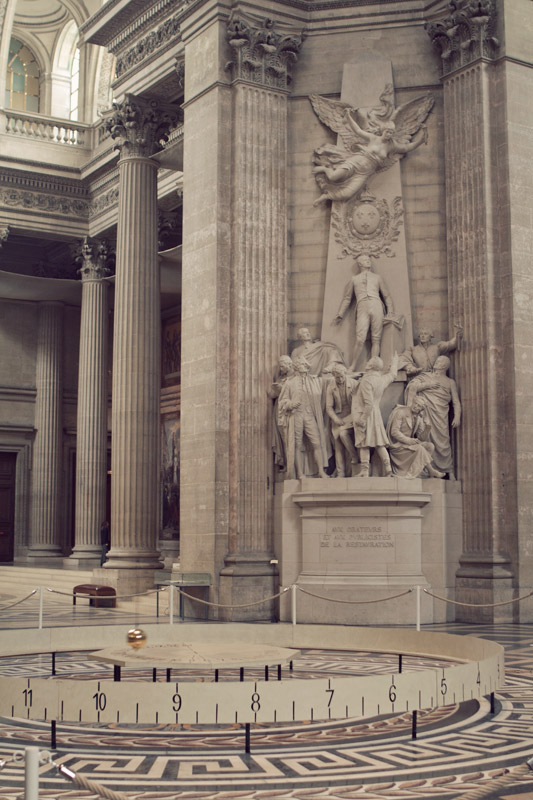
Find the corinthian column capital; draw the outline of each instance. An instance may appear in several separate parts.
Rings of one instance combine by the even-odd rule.
[[[89,239],[89,237],[85,237],[80,242],[75,251],[76,261],[80,266],[78,271],[81,277],[82,281],[99,280],[108,277],[111,273],[109,262],[110,257],[107,240]]]
[[[121,103],[114,102],[112,109],[104,113],[105,128],[117,142],[116,146],[120,149],[122,155],[148,157],[162,149],[168,138],[169,131],[176,126],[179,120],[179,110],[176,106],[142,98],[127,94]]]
[[[291,70],[297,60],[304,36],[303,31],[287,27],[280,31],[281,26],[270,19],[266,19],[259,24],[245,19],[242,15],[232,14],[228,22],[227,39],[235,57],[226,65],[231,71],[234,80],[242,80],[261,85],[268,88],[287,89],[291,81]]]
[[[439,49],[443,65],[443,75],[467,65],[481,58],[492,58],[499,46],[499,41],[494,35],[496,23],[496,9],[494,0],[455,0],[449,3],[449,15],[441,20],[429,22],[424,26],[435,47]]]

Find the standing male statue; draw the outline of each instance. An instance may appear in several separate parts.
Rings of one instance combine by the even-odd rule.
[[[380,352],[384,318],[383,304],[385,304],[387,315],[395,314],[391,295],[384,279],[373,271],[370,256],[362,255],[354,262],[360,269],[359,273],[354,275],[345,288],[342,300],[333,322],[336,325],[340,324],[346,311],[351,304],[354,297],[356,302],[355,312],[356,334],[352,360],[349,370],[354,371],[360,354],[363,349],[369,330],[371,331],[371,357],[379,356]]]
[[[320,376],[331,363],[339,363],[344,364],[342,353],[335,344],[318,340],[313,342],[309,329],[305,326],[298,329],[297,334],[300,343],[292,351],[291,356],[292,360],[303,356],[310,364],[310,374]]]
[[[409,377],[413,377],[419,373],[432,371],[436,360],[439,356],[452,352],[459,348],[463,337],[463,329],[461,325],[456,325],[456,333],[454,337],[448,341],[440,341],[437,343],[431,343],[434,336],[433,331],[427,327],[422,327],[419,332],[419,343],[408,348],[401,354],[399,368],[404,369]]]
[[[357,388],[357,382],[346,375],[347,369],[343,364],[334,363],[331,368],[332,380],[328,381],[326,388],[326,412],[331,421],[331,431],[334,443],[336,468],[338,477],[345,477],[347,471],[345,461],[347,455],[350,459],[349,476],[351,476],[354,465],[358,463],[357,453],[352,439],[353,431],[353,423],[351,411],[352,397]]]
[[[430,424],[430,439],[435,446],[433,461],[436,469],[444,473],[448,473],[449,480],[455,480],[449,428],[449,407],[451,402],[454,413],[452,421],[452,428],[458,427],[461,419],[461,406],[455,381],[448,377],[446,373],[450,365],[450,359],[445,356],[439,356],[435,361],[433,373],[422,373],[411,380],[406,389],[407,406],[412,406],[416,393],[421,393],[424,400],[428,419]]]
[[[294,369],[292,359],[287,355],[281,355],[278,364],[278,374],[267,393],[270,398],[274,400],[272,415],[272,448],[274,455],[275,465],[281,470],[285,470],[287,466],[286,449],[287,449],[286,434],[286,416],[279,414],[279,396],[287,379],[294,374]]]
[[[380,407],[380,402],[385,390],[396,378],[398,365],[398,354],[395,352],[389,371],[385,373],[382,359],[376,356],[371,358],[366,365],[364,374],[360,381],[357,390],[353,393],[352,405],[355,445],[358,449],[361,466],[360,477],[368,477],[370,473],[370,448],[375,448],[381,460],[386,478],[392,476],[392,471],[387,446],[389,442],[384,425]]]
[[[324,422],[323,397],[323,379],[309,374],[310,364],[305,358],[299,357],[293,361],[295,374],[286,381],[279,396],[279,415],[285,414],[287,419],[287,465],[288,477],[300,478],[304,476],[305,441],[307,441],[312,449],[318,474],[322,478],[328,478],[325,469],[328,465],[328,445]]]

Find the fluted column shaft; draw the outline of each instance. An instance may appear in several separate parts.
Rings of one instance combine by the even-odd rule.
[[[111,548],[105,567],[155,568],[160,566],[156,545],[159,527],[159,449],[160,341],[160,287],[157,248],[156,163],[143,155],[131,154],[120,159],[119,210],[115,291],[112,409]]]
[[[286,228],[287,94],[240,82],[234,86],[234,159],[239,166],[234,179],[234,200],[231,352],[230,371],[230,434],[231,438],[229,556],[265,558],[271,554],[272,461],[268,444],[270,440],[270,402],[265,390],[265,382],[278,358],[286,350],[286,281],[287,245]]]
[[[107,398],[106,373],[108,320],[108,283],[99,273],[97,269],[82,270],[82,300],[80,334],[77,419],[75,538],[73,557],[83,559],[92,558],[99,564],[101,549],[100,530],[106,514],[107,442]]]
[[[63,361],[63,308],[61,303],[40,303],[39,312],[37,352],[35,422],[36,433],[33,457],[31,526],[28,556],[34,558],[58,557],[61,553],[60,511],[62,450],[62,383]]]

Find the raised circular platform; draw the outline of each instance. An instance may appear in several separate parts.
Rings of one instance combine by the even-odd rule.
[[[141,649],[135,650],[130,647],[108,648],[92,653],[90,659],[123,667],[185,668],[200,667],[215,669],[220,668],[229,668],[252,667],[287,664],[299,655],[300,651],[266,644],[211,643],[192,641],[173,644],[147,644]]]

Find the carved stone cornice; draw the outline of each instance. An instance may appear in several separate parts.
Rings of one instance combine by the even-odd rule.
[[[117,142],[116,146],[120,149],[122,155],[148,157],[161,150],[168,139],[169,130],[177,125],[181,114],[179,108],[169,104],[165,104],[127,94],[121,103],[114,103],[111,110],[103,114],[104,122],[106,129]]]
[[[231,71],[233,80],[242,80],[261,85],[268,88],[288,89],[291,79],[291,70],[297,60],[304,36],[303,31],[287,27],[282,33],[275,30],[276,23],[270,19],[265,19],[260,25],[245,19],[242,15],[232,14],[227,24],[227,40],[235,56],[226,66]]]
[[[100,239],[85,237],[74,247],[75,262],[80,264],[79,272],[82,282],[87,281],[101,280],[109,276],[112,272],[111,267],[112,254],[110,253],[107,239]]]
[[[493,58],[499,46],[499,40],[494,36],[496,24],[496,8],[494,0],[453,0],[449,5],[449,14],[445,19],[434,22],[426,23],[425,28],[433,43],[440,53],[442,59],[443,75],[447,74],[482,58]]]
[[[132,48],[131,48],[122,55],[117,57],[116,66],[116,77],[119,78],[126,72],[166,45],[171,43],[175,39],[179,37],[180,29],[179,23],[175,17],[171,17],[161,24],[155,31],[151,31],[148,35],[137,41]]]

